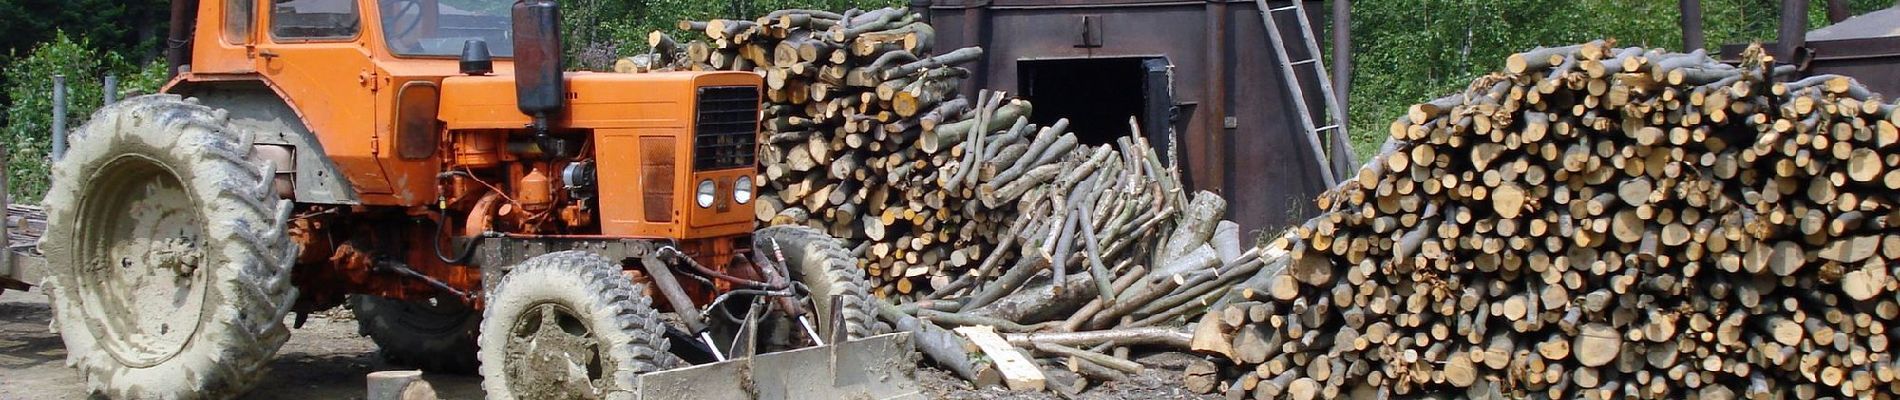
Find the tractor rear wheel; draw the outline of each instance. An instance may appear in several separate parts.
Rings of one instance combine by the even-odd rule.
[[[250,133],[231,128],[227,113],[170,94],[134,98],[105,107],[72,136],[72,147],[52,168],[52,185],[43,203],[49,219],[40,245],[50,271],[46,291],[52,297],[55,322],[68,351],[68,362],[83,371],[92,394],[113,398],[227,398],[249,390],[289,334],[282,320],[297,295],[289,278],[298,250],[284,230],[292,204],[278,198],[271,186],[274,173],[269,164],[250,161]]]
[[[482,314],[454,296],[443,296],[423,301],[404,301],[369,295],[352,295],[348,301],[358,322],[360,334],[370,337],[378,346],[380,354],[390,363],[418,368],[428,371],[464,374],[475,372],[478,364],[476,338]]]
[[[565,251],[536,256],[514,267],[502,278],[488,298],[479,335],[482,386],[490,399],[573,399],[632,398],[637,375],[663,369],[671,359],[663,325],[642,286],[632,283],[616,262],[594,254],[578,251]]]
[[[768,260],[777,265],[780,252],[793,279],[807,286],[816,316],[810,319],[821,336],[831,338],[831,296],[841,297],[843,324],[846,339],[855,339],[873,336],[887,330],[876,319],[875,299],[870,295],[863,271],[856,265],[855,260],[837,239],[809,227],[785,225],[764,228],[755,232],[753,249],[756,257]]]

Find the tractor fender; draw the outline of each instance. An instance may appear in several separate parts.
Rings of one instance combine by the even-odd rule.
[[[277,150],[256,152],[279,166],[278,191],[285,191],[286,183],[290,183],[286,196],[300,203],[351,205],[362,204],[358,194],[337,165],[330,159],[314,133],[304,124],[300,114],[280,94],[261,79],[246,79],[239,77],[199,80],[182,77],[165,88],[164,92],[197,98],[204,105],[229,111],[231,124],[249,131],[254,137],[253,143],[261,149],[272,147],[288,149],[288,153]],[[282,168],[285,164],[292,165],[289,171]]]

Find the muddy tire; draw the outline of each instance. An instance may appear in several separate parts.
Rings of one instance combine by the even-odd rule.
[[[807,286],[817,315],[813,320],[821,336],[831,337],[831,305],[829,298],[834,295],[842,297],[842,314],[847,338],[854,339],[869,337],[889,330],[876,320],[875,300],[869,293],[864,272],[856,266],[855,260],[837,239],[806,226],[769,226],[754,233],[754,249],[758,256],[768,260],[776,260],[774,250],[782,252],[793,279]]]
[[[482,386],[489,399],[530,399],[633,398],[637,375],[659,370],[671,360],[662,323],[643,287],[632,283],[616,262],[587,252],[567,251],[537,256],[513,267],[488,296],[479,337]]]
[[[367,295],[352,295],[348,301],[359,325],[359,333],[370,338],[378,345],[380,355],[389,363],[417,368],[427,371],[466,374],[475,373],[477,366],[477,334],[482,314],[452,296],[444,296],[428,301],[405,301]]]
[[[137,97],[103,108],[73,134],[71,149],[52,168],[52,184],[43,204],[48,215],[46,231],[39,245],[47,260],[46,292],[51,296],[55,323],[68,352],[68,363],[82,370],[91,393],[113,398],[229,398],[250,389],[289,334],[282,320],[296,295],[289,276],[298,251],[284,230],[292,206],[272,191],[270,165],[249,160],[251,134],[230,128],[227,112],[169,94]]]

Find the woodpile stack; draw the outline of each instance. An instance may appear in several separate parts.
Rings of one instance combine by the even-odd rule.
[[[1597,42],[1512,55],[1504,72],[1481,78],[1460,94],[1413,107],[1391,126],[1391,141],[1362,171],[1319,199],[1323,215],[1298,228],[1293,261],[1284,274],[1234,287],[1241,300],[1205,314],[1194,338],[1195,349],[1221,357],[1190,369],[1189,387],[1234,398],[1366,398],[1440,393],[1481,398],[1767,398],[1886,397],[1900,391],[1900,369],[1890,351],[1900,313],[1893,260],[1900,260],[1900,113],[1848,77],[1819,76],[1787,82],[1757,46],[1744,53],[1738,66],[1721,64],[1700,53],[1678,54]]]
[[[5,227],[8,233],[7,237],[18,247],[28,247],[32,244],[37,243],[45,228],[46,216],[41,208],[33,205],[11,204],[5,204],[6,214]]]
[[[649,36],[655,54],[622,62],[623,70],[748,70],[767,77],[761,176],[767,187],[757,204],[758,219],[769,224],[806,224],[849,241],[884,297],[904,298],[974,296],[985,304],[1018,289],[1054,258],[1099,261],[1134,254],[1149,256],[1161,230],[1171,229],[1188,203],[1176,173],[1139,134],[1100,146],[1084,146],[1063,120],[1046,127],[1028,123],[1032,104],[985,90],[975,99],[960,97],[955,90],[969,71],[956,66],[981,58],[980,48],[965,48],[938,55],[930,54],[930,26],[895,8],[839,14],[808,10],[780,10],[753,21],[682,22],[681,27],[707,36],[682,44],[660,33]],[[1225,204],[1209,193],[1197,201],[1199,224],[1210,230],[1217,226]],[[1098,235],[1091,242],[1057,240],[1060,233]],[[1087,269],[1055,268],[1056,272],[1096,273],[1093,264]],[[1014,268],[1032,258],[1041,259],[1041,266]],[[1076,230],[1084,220],[1091,229]],[[978,285],[1000,279],[1000,285]]]
[[[850,243],[881,297],[916,298],[984,264],[1011,262],[1014,256],[998,256],[998,239],[1013,226],[1021,198],[1055,180],[1081,148],[1063,121],[1045,127],[1027,123],[1030,103],[988,91],[974,99],[958,96],[958,87],[969,72],[957,66],[981,59],[982,49],[973,47],[933,54],[933,29],[917,15],[890,8],[839,14],[812,10],[780,10],[753,21],[723,20],[681,22],[680,28],[705,35],[682,43],[657,31],[649,37],[654,53],[621,61],[619,70],[630,72],[654,70],[731,70],[759,72],[767,79],[761,140],[762,194],[756,203],[757,219],[768,224],[803,224],[823,230]]]

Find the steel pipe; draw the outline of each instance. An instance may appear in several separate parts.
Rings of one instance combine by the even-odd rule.
[[[1680,16],[1680,25],[1683,37],[1683,51],[1687,52],[1705,48],[1705,38],[1703,24],[1703,13],[1700,0],[1679,0]]]
[[[52,134],[52,152],[51,157],[55,162],[62,158],[67,146],[67,95],[66,78],[62,75],[54,75],[53,80],[53,99]]]

